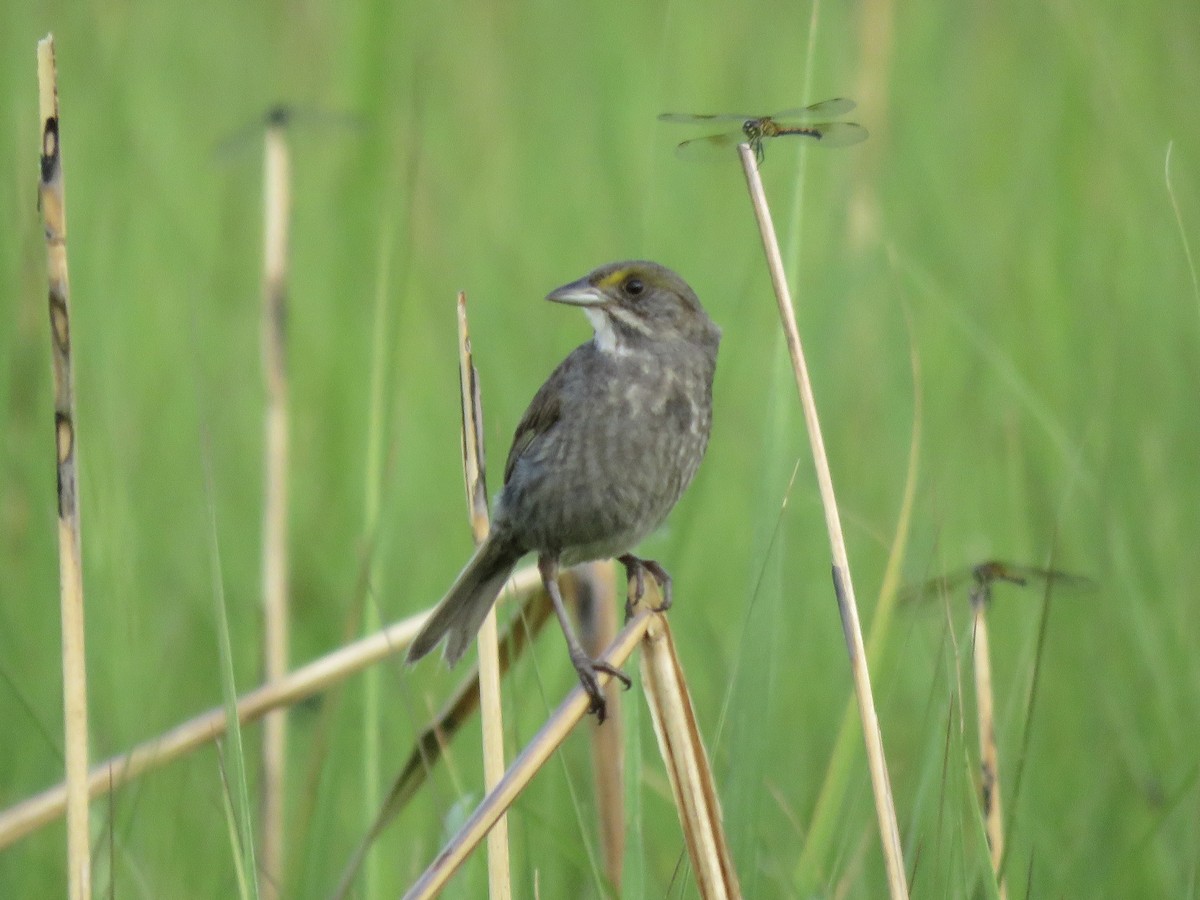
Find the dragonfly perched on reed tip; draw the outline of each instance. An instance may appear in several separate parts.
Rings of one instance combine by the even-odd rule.
[[[898,599],[903,603],[917,603],[951,593],[970,581],[970,597],[973,604],[985,604],[990,600],[991,586],[999,581],[1025,587],[1039,584],[1049,587],[1073,590],[1090,590],[1096,586],[1090,578],[1057,570],[1019,565],[994,560],[990,560],[908,587],[901,591]]]
[[[825,147],[841,147],[863,142],[868,136],[867,129],[857,122],[821,121],[846,114],[855,108],[854,101],[844,98],[835,98],[800,108],[785,110],[772,115],[728,114],[693,114],[665,113],[658,116],[660,121],[681,124],[696,125],[740,122],[740,128],[684,141],[678,145],[676,152],[683,157],[701,156],[724,151],[744,142],[752,147],[760,164],[764,157],[764,140],[772,138],[791,135],[810,138]]]

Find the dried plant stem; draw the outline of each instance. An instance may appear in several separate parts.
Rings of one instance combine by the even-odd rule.
[[[394,623],[381,631],[340,648],[296,670],[273,684],[266,684],[244,695],[237,704],[238,720],[243,724],[257,720],[273,710],[292,705],[335,685],[379,661],[406,649],[429,615],[427,611]],[[122,754],[98,764],[85,774],[86,796],[92,798],[103,796],[223,735],[226,728],[226,708],[218,706]],[[67,804],[67,785],[61,783],[0,812],[0,850],[62,816]],[[541,588],[540,574],[531,566],[518,571],[509,582],[516,596],[526,597]]]
[[[459,292],[457,300],[457,312],[461,401],[463,466],[469,517],[476,547],[485,540],[489,527],[487,500],[482,409],[478,372],[474,366],[467,317],[465,292]],[[496,612],[494,603],[483,621],[478,637],[479,657],[479,690],[481,714],[485,790],[492,791],[503,777],[505,766],[502,704],[500,689],[500,669]],[[502,814],[488,835],[489,894],[492,900],[507,900],[511,895],[511,884],[507,819]]]
[[[1004,852],[1004,838],[998,753],[995,726],[989,637],[987,619],[988,587],[977,585],[972,592],[973,630],[973,668],[977,707],[978,737],[980,749],[980,795],[986,833],[993,870],[996,876],[1000,900],[1007,900],[1007,891],[1001,868]]]
[[[593,721],[590,734],[597,811],[605,872],[609,885],[616,896],[621,896],[622,875],[626,829],[624,769],[625,739],[621,713],[622,689],[619,682],[610,681],[603,690],[609,715],[603,724]],[[594,658],[598,657],[618,633],[618,608],[614,563],[597,564],[598,577],[593,581],[592,590],[577,593],[581,639],[587,653]]]
[[[416,794],[459,730],[479,705],[480,695],[479,670],[477,666],[468,672],[434,719],[418,737],[405,764],[394,781],[369,830],[346,866],[333,897],[339,899],[348,895],[362,862],[373,843]],[[521,591],[527,595],[522,608],[513,616],[508,630],[500,645],[500,673],[504,675],[538,634],[550,615],[552,607],[548,595],[541,586],[540,577],[536,582],[525,576]],[[570,570],[562,576],[561,583],[567,593],[591,589],[589,585],[598,579],[593,563]]]
[[[91,898],[90,844],[88,824],[88,713],[80,521],[77,476],[75,409],[70,331],[65,188],[61,152],[55,53],[52,34],[37,44],[41,141],[39,199],[45,233],[54,389],[61,616],[66,777],[68,894],[72,900]]]
[[[884,648],[895,608],[903,561],[905,557],[917,489],[922,431],[922,386],[919,356],[910,342],[910,357],[913,379],[913,413],[909,455],[902,501],[880,590],[880,597],[867,638],[867,664],[877,663]],[[818,882],[817,859],[829,849],[837,817],[850,780],[856,702],[848,699],[830,756],[830,763],[814,804],[804,847],[793,871],[797,888],[801,893],[814,891]]]
[[[575,684],[563,702],[515,760],[497,786],[489,792],[467,821],[421,876],[403,896],[408,900],[434,897],[443,889],[453,874],[564,740],[574,727],[587,713],[590,701],[580,684]],[[659,615],[643,607],[620,633],[604,655],[603,661],[615,667],[621,666],[641,640],[652,618]],[[600,671],[598,677],[602,685],[607,684],[612,676]]]
[[[830,471],[782,260],[753,150],[748,144],[741,144],[739,151],[778,304],[812,450],[831,546],[835,587],[858,703],[891,897],[895,900],[908,896],[902,849],[868,669],[846,549]]]
[[[269,120],[265,135],[264,204],[263,355],[266,396],[265,427],[263,559],[264,679],[268,685],[283,678],[288,672],[289,622],[287,533],[288,510],[288,381],[286,343],[288,254],[290,209],[290,162],[285,133],[286,117],[280,116]],[[284,869],[284,841],[287,741],[287,709],[282,707],[265,717],[263,728],[262,755],[262,816],[260,893],[264,898],[276,898]]]
[[[721,820],[720,808],[709,763],[696,721],[694,711],[666,618],[657,614],[650,620],[642,646],[641,666],[642,678],[660,750],[664,760],[700,895],[707,900],[723,900],[742,896]]]

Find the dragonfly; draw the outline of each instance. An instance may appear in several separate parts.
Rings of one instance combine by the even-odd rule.
[[[214,159],[223,163],[231,161],[245,149],[253,145],[264,132],[274,129],[282,130],[297,125],[324,127],[330,126],[340,129],[360,130],[364,125],[358,117],[351,114],[277,103],[269,107],[253,119],[219,141],[214,148]]]
[[[764,157],[764,140],[772,138],[791,135],[811,138],[824,147],[839,147],[852,145],[866,140],[869,131],[858,123],[839,121],[821,121],[847,114],[855,108],[855,102],[846,98],[834,98],[804,107],[786,110],[771,115],[729,114],[695,114],[663,113],[657,118],[664,122],[692,125],[740,123],[740,128],[684,141],[677,146],[677,155],[688,158],[726,151],[743,142],[750,144],[760,165]]]
[[[1090,578],[1058,570],[1019,565],[995,560],[989,560],[907,588],[902,590],[898,598],[901,603],[918,603],[956,591],[969,582],[972,605],[986,604],[990,599],[992,586],[999,581],[1023,587],[1039,585],[1070,590],[1090,590],[1096,586]]]

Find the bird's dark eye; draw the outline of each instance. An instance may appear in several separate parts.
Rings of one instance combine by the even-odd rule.
[[[630,278],[625,281],[623,286],[625,293],[630,296],[638,296],[644,291],[644,284],[640,279],[634,278]]]

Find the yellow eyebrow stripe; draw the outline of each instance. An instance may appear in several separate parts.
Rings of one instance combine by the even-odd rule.
[[[613,272],[598,282],[596,286],[600,288],[606,288],[615,286],[625,279],[628,274],[629,270],[624,268]]]

